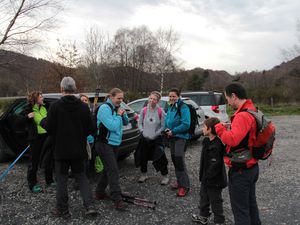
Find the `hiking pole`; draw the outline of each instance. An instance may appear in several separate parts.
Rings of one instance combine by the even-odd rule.
[[[150,200],[143,198],[138,197],[128,194],[130,193],[123,193],[121,194],[123,198],[126,198],[136,200],[142,202],[150,203],[151,204],[155,204],[156,206],[157,202],[155,201]]]
[[[155,201],[150,200],[138,197],[133,196],[127,193],[122,193],[122,197],[125,202],[131,203],[136,205],[143,206],[148,208],[155,209],[155,207],[157,204],[157,202]]]
[[[24,150],[14,161],[8,168],[1,176],[0,178],[0,182],[3,180],[8,173],[9,171],[19,159],[28,149],[30,146],[29,144]]]

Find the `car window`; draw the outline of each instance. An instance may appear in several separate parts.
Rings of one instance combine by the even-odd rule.
[[[135,103],[130,104],[130,106],[135,112],[140,113],[140,112],[143,107],[145,103],[145,100],[140,100],[142,101],[133,102]]]
[[[193,95],[184,95],[187,96],[194,101],[200,106],[207,106],[214,105],[214,100],[213,95],[205,94],[200,94],[202,95],[197,94]]]
[[[226,103],[225,104],[225,99],[223,95],[221,94],[215,94],[215,98],[217,103],[217,105],[225,105]]]
[[[27,101],[25,100],[23,100],[18,103],[20,104],[18,104],[13,108],[11,112],[12,114],[17,116],[21,114],[22,110],[23,111],[27,104]]]

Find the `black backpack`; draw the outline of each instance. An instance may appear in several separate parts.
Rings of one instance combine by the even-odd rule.
[[[112,112],[112,116],[114,113],[113,107],[110,103],[106,102],[103,102],[103,103],[96,108],[94,112],[94,121],[96,129],[95,140],[100,140],[100,142],[105,143],[107,143],[107,140],[110,134],[110,132],[101,122],[98,127],[97,125],[97,116],[99,109],[101,106],[101,105],[106,104],[109,106]],[[98,133],[99,130],[99,135]]]
[[[181,117],[181,106],[184,104],[188,106],[190,113],[190,126],[188,130],[188,132],[191,136],[192,139],[195,135],[195,129],[198,124],[199,126],[198,117],[196,110],[192,105],[185,103],[181,102],[178,106],[178,112],[177,110],[179,116]]]

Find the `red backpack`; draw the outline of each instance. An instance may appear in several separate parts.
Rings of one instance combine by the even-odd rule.
[[[276,128],[272,121],[267,119],[263,113],[259,110],[255,111],[248,109],[242,110],[245,111],[249,113],[255,118],[257,126],[257,130],[256,139],[253,144],[252,149],[252,154],[254,158],[262,160],[266,160],[272,153],[274,145],[275,139],[275,134]]]

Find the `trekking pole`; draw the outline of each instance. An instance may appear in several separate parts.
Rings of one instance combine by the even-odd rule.
[[[155,210],[156,205],[154,203],[141,201],[131,198],[128,198],[123,196],[123,201],[129,203],[139,206],[145,207],[148,208]]]
[[[130,199],[136,201],[147,203],[151,204],[156,205],[157,203],[158,202],[147,199],[138,197],[131,195],[128,193],[122,193],[122,197],[125,199]]]
[[[8,173],[9,171],[19,159],[28,149],[30,146],[29,144],[24,150],[14,161],[8,168],[1,176],[0,178],[0,182],[3,180]]]

